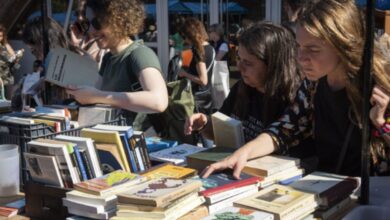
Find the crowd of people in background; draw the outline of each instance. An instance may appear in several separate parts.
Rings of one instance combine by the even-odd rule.
[[[208,139],[214,139],[209,115],[218,110],[243,122],[246,144],[229,157],[208,167],[203,174],[204,178],[217,170],[234,169],[234,176],[238,177],[247,160],[272,153],[302,157],[317,157],[317,161],[309,165],[323,171],[348,175],[359,175],[360,169],[362,121],[361,69],[365,37],[365,26],[364,17],[353,0],[285,0],[282,5],[288,19],[284,25],[277,25],[267,22],[254,22],[247,20],[241,26],[233,25],[226,34],[223,24],[206,25],[195,17],[178,16],[172,21],[169,40],[174,55],[180,55],[185,48],[189,48],[192,57],[187,68],[182,68],[177,76],[190,80],[195,103],[194,115],[187,120],[183,129],[188,135],[197,130]],[[48,37],[50,48],[62,47],[95,60],[99,65],[99,79],[94,86],[70,85],[66,88],[50,85],[36,78],[36,90],[45,90],[51,97],[44,97],[45,104],[77,102],[81,104],[107,104],[124,110],[123,115],[135,130],[145,130],[152,126],[147,115],[164,112],[168,105],[169,96],[157,54],[140,40],[136,40],[146,27],[145,41],[156,41],[157,31],[154,23],[144,27],[145,13],[141,0],[88,0],[84,6],[77,11],[78,19],[66,30],[53,19],[47,18]],[[372,75],[375,83],[371,97],[370,120],[374,128],[370,149],[373,175],[390,175],[390,118],[388,112],[390,97],[390,63],[375,45]],[[227,61],[229,66],[236,65],[242,77],[233,86],[221,109],[212,109],[211,89],[212,68],[215,61]],[[13,84],[13,74],[21,56],[12,49],[7,40],[7,30],[0,24],[0,71],[1,99],[11,99],[12,92],[6,89]],[[29,47],[36,60],[33,72],[43,77],[44,47],[42,17],[37,17],[28,21],[22,33],[23,42]],[[20,105],[16,109],[20,111],[26,110],[25,94],[15,93]],[[347,153],[340,163],[333,162],[343,147]]]

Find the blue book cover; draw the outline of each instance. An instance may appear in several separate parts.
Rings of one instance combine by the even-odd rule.
[[[107,174],[112,172],[116,170],[121,170],[123,169],[116,157],[109,151],[98,149],[97,151],[99,156],[102,167],[103,174]]]
[[[80,153],[79,148],[76,146],[73,147],[74,151],[77,161],[78,169],[79,169],[83,180],[81,181],[85,181],[88,180],[87,173],[86,175],[86,170],[82,161],[82,157]]]
[[[147,137],[145,139],[147,147],[149,153],[159,151],[168,148],[173,147],[178,145],[178,143],[177,141],[169,140],[165,140],[158,137]]]
[[[131,171],[135,173],[139,171],[138,170],[134,156],[134,155],[130,147],[129,143],[128,139],[129,140],[128,136],[124,133],[119,133],[122,144],[125,149],[125,152],[130,165]]]

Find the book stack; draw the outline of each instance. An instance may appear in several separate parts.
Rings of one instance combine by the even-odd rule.
[[[187,156],[193,154],[206,150],[206,148],[188,144],[182,144],[177,146],[169,148],[159,151],[151,153],[150,156],[151,160],[153,160],[163,162],[168,162],[172,163],[176,165],[186,165],[187,162],[186,159]]]
[[[204,203],[204,198],[198,195],[199,190],[202,185],[201,181],[190,179],[173,179],[163,178],[154,180],[144,183],[118,194],[118,207],[117,216],[112,219],[131,219],[135,220],[139,219],[146,220],[151,220],[160,219],[167,220],[178,219]]]
[[[315,217],[323,219],[333,219],[341,213],[345,213],[351,209],[354,205],[354,203],[350,198],[350,196],[353,192],[359,185],[359,181],[357,178],[316,171],[293,183],[289,185],[296,189],[308,192],[315,193],[319,205],[318,209],[314,214]]]
[[[116,209],[117,198],[115,194],[119,193],[135,185],[143,182],[148,179],[139,175],[118,170],[100,177],[86,181],[78,183],[74,185],[75,190],[66,193],[66,198],[63,198],[63,203],[68,209],[69,213],[90,218],[99,219],[107,219],[115,215]]]
[[[216,173],[211,175],[207,178],[200,179],[203,184],[203,189],[200,193],[200,195],[204,196],[210,214],[215,213],[224,208],[228,206],[232,206],[234,202],[238,200],[249,196],[257,192],[258,192],[258,184],[262,179],[259,177],[255,177],[245,174],[241,174],[240,180],[236,180],[230,173]]]
[[[219,161],[231,155],[235,150],[231,148],[219,147],[213,147],[215,148],[204,149],[206,150],[200,152],[189,155],[186,157],[187,163],[187,167],[189,167],[198,170],[198,172],[200,172],[205,169],[205,168],[211,164]]]
[[[125,126],[103,125],[99,124],[91,128],[85,128],[81,130],[81,136],[91,138],[93,139],[101,162],[103,167],[103,173],[108,173],[120,169],[129,172],[142,172],[150,168],[151,164],[145,141],[144,133],[139,131],[133,131],[132,126]]]
[[[295,189],[288,186],[278,185],[280,184],[275,184],[271,186],[261,190],[257,193],[253,194],[234,203],[234,206],[258,210],[266,212],[273,214],[275,220],[284,220],[301,219],[311,213],[315,210],[317,206],[317,202],[315,198],[315,194],[301,191]]]
[[[263,179],[260,183],[260,187],[264,188],[273,184],[278,183],[283,185],[287,185],[301,178],[304,172],[304,170],[300,168],[300,159],[284,156],[275,156],[271,155],[258,158],[247,162],[246,166],[244,167],[243,172],[253,176],[263,177]]]

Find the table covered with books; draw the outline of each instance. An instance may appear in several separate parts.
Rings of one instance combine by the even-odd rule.
[[[213,174],[207,178],[201,178],[197,175],[208,165],[224,158],[234,152],[233,148],[220,147],[208,148],[169,141],[156,137],[147,137],[141,132],[132,130],[131,126],[106,125],[103,124],[81,129],[77,136],[58,134],[49,139],[45,138],[34,139],[26,143],[26,149],[23,153],[29,178],[24,184],[26,199],[25,216],[42,219],[81,219],[77,216],[95,219],[141,219],[145,220],[168,219],[238,219],[242,218],[265,219],[339,219],[358,206],[356,192],[359,185],[359,178],[343,176],[320,172],[314,172],[305,176],[299,159],[283,156],[267,156],[248,161],[239,180],[234,179],[229,171]],[[390,184],[390,178],[373,177],[371,183],[371,201],[374,206],[390,206],[390,197],[387,188]],[[2,201],[1,206],[9,207],[9,201]]]

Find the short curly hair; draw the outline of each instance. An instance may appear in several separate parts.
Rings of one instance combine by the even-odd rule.
[[[120,38],[134,36],[143,31],[143,28],[145,16],[144,5],[140,0],[87,0],[87,7],[91,8],[97,18],[101,21],[103,25],[109,25],[112,29],[115,36]]]

